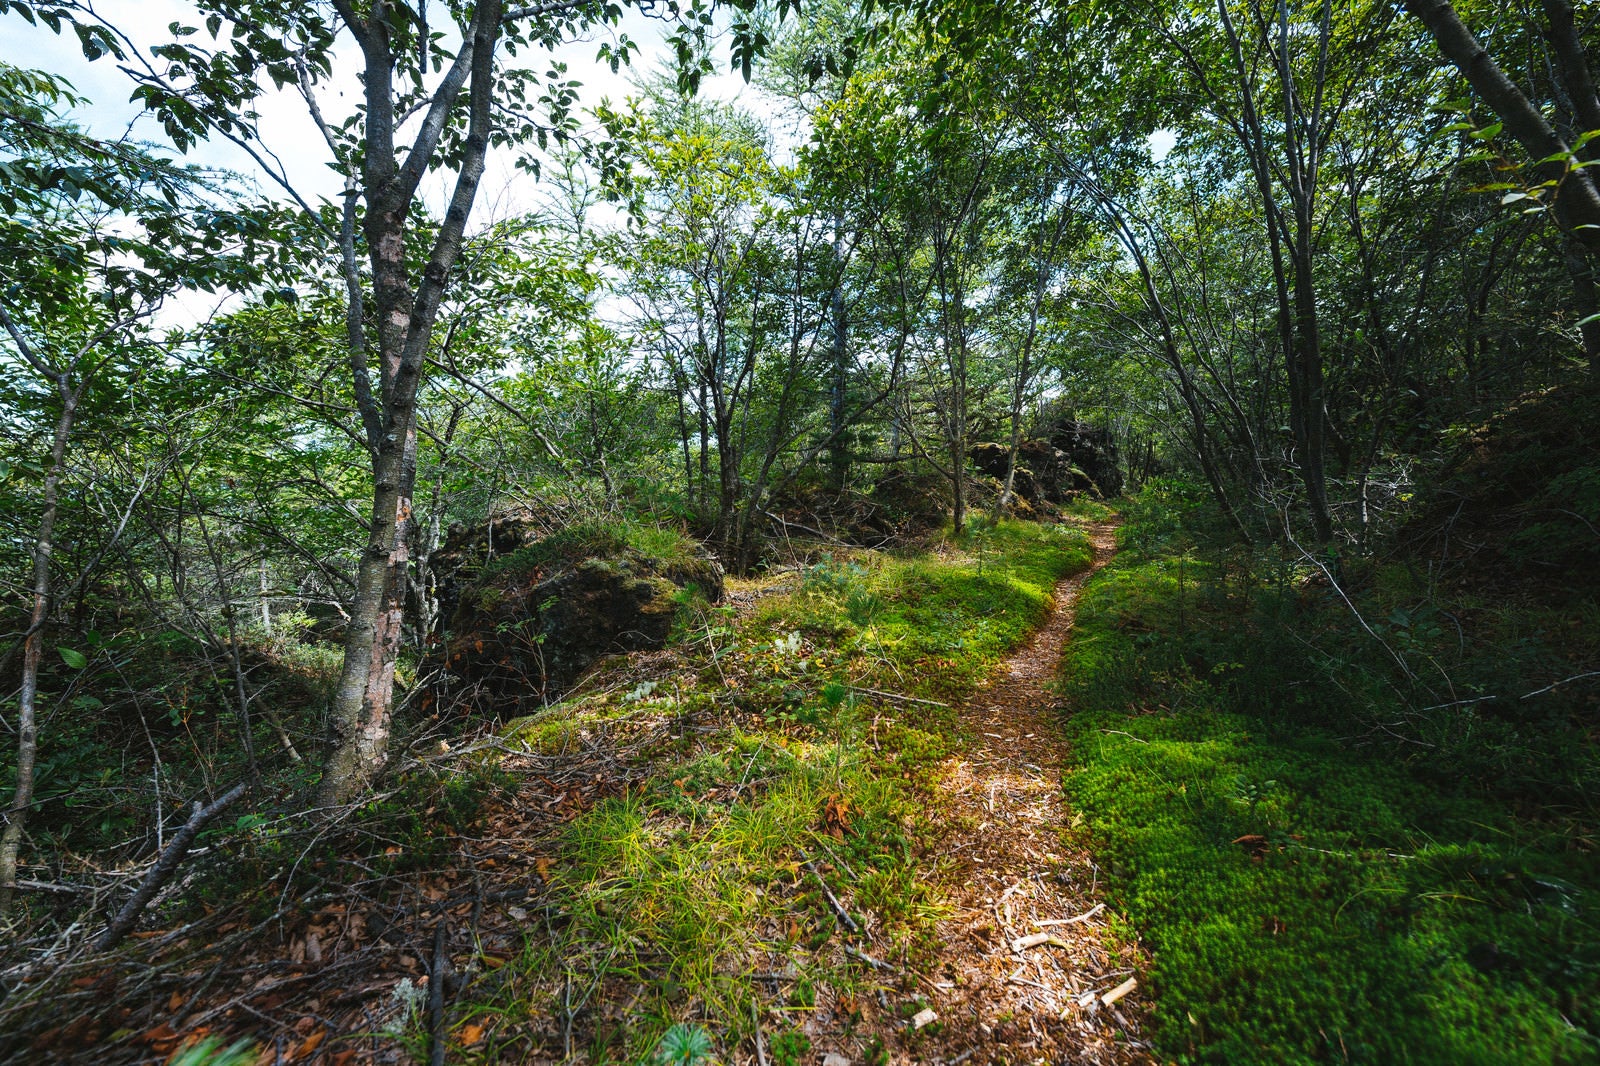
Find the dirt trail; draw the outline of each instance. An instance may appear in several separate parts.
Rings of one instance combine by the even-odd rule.
[[[1106,914],[1098,890],[1101,879],[1092,858],[1065,840],[1071,817],[1061,794],[1060,773],[1065,751],[1052,711],[1055,701],[1049,689],[1074,623],[1078,596],[1090,576],[1109,561],[1115,549],[1114,523],[1104,521],[1089,528],[1095,555],[1092,568],[1058,583],[1051,619],[960,709],[972,743],[953,760],[941,788],[947,801],[938,815],[947,829],[945,855],[937,880],[956,912],[939,926],[940,952],[932,967],[923,968],[922,990],[942,1025],[917,1036],[902,1035],[897,1061],[995,1063],[1152,1063],[1138,1036],[1143,1013],[1142,987],[1115,997],[1115,990],[1142,969],[1137,944],[1112,945],[1105,933]],[[1018,950],[1017,940],[1039,933],[1054,939]]]

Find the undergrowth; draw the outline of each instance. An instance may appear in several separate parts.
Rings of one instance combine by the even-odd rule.
[[[808,1061],[802,1023],[822,998],[845,1014],[873,977],[865,962],[837,949],[845,941],[879,957],[905,959],[926,948],[946,905],[927,884],[930,855],[922,815],[939,765],[962,741],[950,702],[965,695],[1043,618],[1054,581],[1089,562],[1085,538],[1075,529],[1007,522],[921,554],[842,553],[786,579],[791,590],[766,596],[746,617],[703,604],[686,617],[678,639],[695,672],[576,699],[508,729],[507,741],[543,751],[563,750],[583,723],[650,710],[678,715],[683,729],[655,756],[652,776],[623,795],[596,804],[561,832],[540,927],[530,930],[523,955],[497,975],[468,1013],[499,1018],[504,1041],[485,1054],[535,1054],[535,1042],[557,1039],[592,1061],[652,1061],[702,1031],[722,1055],[751,1038],[758,1023],[775,1061]],[[836,894],[862,932],[850,933],[826,897]]]
[[[1573,1063],[1599,1059],[1600,945],[1594,918],[1600,899],[1593,798],[1600,773],[1587,733],[1594,708],[1578,685],[1522,697],[1593,657],[1593,605],[1482,604],[1418,596],[1403,567],[1350,568],[1337,589],[1318,562],[1210,549],[1209,517],[1192,492],[1159,483],[1130,509],[1118,560],[1089,584],[1063,667],[1074,761],[1065,788],[1115,878],[1127,913],[1151,949],[1158,1046],[1180,1062]]]

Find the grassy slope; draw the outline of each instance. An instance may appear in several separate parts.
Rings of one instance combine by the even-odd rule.
[[[960,550],[901,557],[864,553],[809,569],[796,591],[768,596],[743,620],[717,610],[703,612],[683,631],[693,670],[659,683],[585,697],[516,727],[512,736],[531,747],[555,750],[586,725],[642,711],[668,710],[695,724],[657,753],[651,778],[625,797],[598,804],[563,831],[545,911],[558,917],[536,933],[478,1010],[495,1018],[499,1056],[530,1055],[560,1029],[571,1002],[589,1008],[575,1027],[575,1046],[595,1061],[647,1060],[674,1023],[701,1025],[724,1054],[749,1036],[760,1011],[774,1062],[799,1062],[807,1042],[796,1026],[821,993],[848,998],[862,982],[865,968],[828,947],[838,921],[804,862],[810,858],[855,914],[875,929],[879,951],[915,953],[944,906],[924,884],[934,857],[921,846],[923,797],[939,763],[959,744],[953,711],[871,695],[869,689],[940,702],[961,698],[1041,621],[1053,582],[1089,562],[1084,537],[1072,528],[1006,523],[974,535]]]
[[[1594,921],[1600,890],[1594,835],[1596,768],[1579,703],[1510,700],[1561,658],[1543,633],[1573,634],[1594,605],[1495,613],[1468,633],[1425,624],[1396,574],[1380,575],[1359,604],[1396,655],[1432,677],[1453,674],[1461,700],[1491,694],[1499,699],[1430,708],[1427,683],[1412,683],[1328,588],[1282,568],[1263,579],[1261,565],[1197,558],[1174,518],[1188,503],[1154,491],[1133,510],[1118,561],[1089,585],[1063,671],[1074,712],[1070,722],[1076,765],[1066,789],[1119,880],[1127,912],[1154,951],[1158,1038],[1168,1053],[1188,1062],[1562,1063],[1596,1061],[1600,944]]]

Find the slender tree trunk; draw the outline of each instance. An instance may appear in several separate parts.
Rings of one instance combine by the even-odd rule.
[[[687,407],[684,396],[688,384],[676,371],[673,376],[673,384],[677,415],[678,429],[683,463],[685,500],[692,504],[694,497],[694,468],[691,449],[689,423],[687,415]]]
[[[850,450],[845,432],[846,390],[848,370],[848,327],[844,294],[845,243],[842,218],[836,217],[833,248],[835,275],[830,304],[832,331],[831,369],[832,373],[829,402],[830,430],[832,441],[829,451],[829,484],[835,495],[843,492],[849,476]]]
[[[1066,213],[1064,209],[1060,214],[1048,248],[1043,250],[1039,260],[1036,281],[1027,324],[1022,341],[1014,383],[1010,413],[1011,429],[1006,473],[1001,493],[995,507],[994,518],[999,520],[1012,499],[1022,432],[1021,425],[1022,411],[1032,371],[1031,358],[1037,334],[1038,323],[1050,274],[1050,268],[1066,222]]]
[[[17,720],[18,749],[15,786],[7,814],[5,830],[0,836],[0,917],[8,913],[15,889],[19,851],[33,796],[38,745],[37,718],[38,680],[51,595],[51,569],[54,527],[58,512],[59,486],[64,470],[66,452],[82,388],[69,389],[64,374],[56,381],[63,404],[53,435],[50,463],[43,485],[43,509],[33,551],[32,570],[32,607],[24,645]]]
[[[364,53],[368,133],[362,180],[368,206],[364,224],[373,279],[381,377],[380,435],[374,457],[374,500],[369,543],[359,563],[356,594],[346,632],[343,667],[330,712],[328,750],[320,792],[323,805],[345,804],[365,790],[384,766],[393,710],[395,670],[402,641],[412,527],[417,448],[416,400],[432,331],[483,172],[492,124],[494,50],[501,30],[500,0],[478,2],[461,51],[433,98],[417,139],[400,164],[396,153],[393,78],[395,56],[391,49],[388,4],[381,0],[363,20],[348,0],[336,0],[335,5]],[[428,164],[440,141],[450,112],[470,78],[469,122],[454,192],[416,291],[412,289],[406,261],[407,217]]]
[[[1574,169],[1565,159],[1572,151],[1541,111],[1480,44],[1448,0],[1403,0],[1406,10],[1423,22],[1441,49],[1534,161],[1531,174],[1539,181],[1557,181],[1554,197],[1555,218],[1571,242],[1565,258],[1573,287],[1581,337],[1592,373],[1600,373],[1600,322],[1583,322],[1600,302],[1595,293],[1595,257],[1600,254],[1600,192],[1588,168]],[[1600,128],[1600,102],[1596,98],[1593,78],[1575,26],[1573,8],[1564,0],[1544,0],[1543,6],[1549,23],[1546,34],[1556,54],[1562,84],[1576,111],[1575,119],[1586,129]]]

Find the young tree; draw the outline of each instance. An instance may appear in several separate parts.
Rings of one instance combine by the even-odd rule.
[[[263,279],[279,259],[260,250],[261,239],[273,232],[271,215],[222,211],[207,202],[208,187],[195,176],[128,144],[100,142],[64,122],[57,109],[78,101],[56,78],[0,64],[0,176],[0,204],[7,208],[0,229],[0,360],[19,379],[32,375],[32,387],[20,389],[18,419],[36,418],[50,422],[33,538],[18,703],[16,780],[0,841],[0,914],[9,906],[16,879],[17,858],[32,801],[39,740],[37,716],[40,673],[54,593],[55,541],[70,441],[88,396],[107,376],[130,380],[160,352],[149,321],[164,300],[184,288],[214,290],[222,285],[246,287]],[[63,648],[60,655],[69,667],[83,667],[81,652]]]
[[[543,87],[535,70],[508,61],[530,46],[553,47],[590,27],[618,20],[621,6],[601,0],[561,0],[523,7],[487,0],[451,6],[448,33],[426,23],[423,9],[393,0],[342,0],[306,5],[267,0],[199,5],[209,43],[200,43],[199,27],[174,24],[175,39],[145,55],[88,3],[8,2],[27,17],[76,28],[90,58],[111,53],[135,72],[140,97],[180,149],[217,134],[243,147],[313,215],[271,152],[260,143],[252,107],[266,84],[297,86],[347,184],[338,243],[348,296],[347,331],[349,369],[372,463],[373,491],[369,541],[361,559],[345,642],[344,666],[332,705],[320,801],[329,806],[358,796],[384,765],[394,706],[395,668],[403,634],[417,463],[417,401],[442,300],[451,282],[491,146],[562,140],[574,133],[575,89],[560,80]],[[337,41],[347,32],[359,50],[357,72],[363,86],[362,108],[342,118],[326,118],[316,91],[338,60]],[[702,57],[681,75],[691,84],[710,66],[702,43],[719,0],[693,0],[669,5],[681,57]],[[424,177],[437,169],[454,175],[447,207],[420,263],[408,258],[409,239]],[[733,59],[747,71],[764,39],[747,16],[733,25]],[[630,46],[625,41],[601,53],[624,60]],[[728,7],[748,12],[755,0],[725,0]]]

